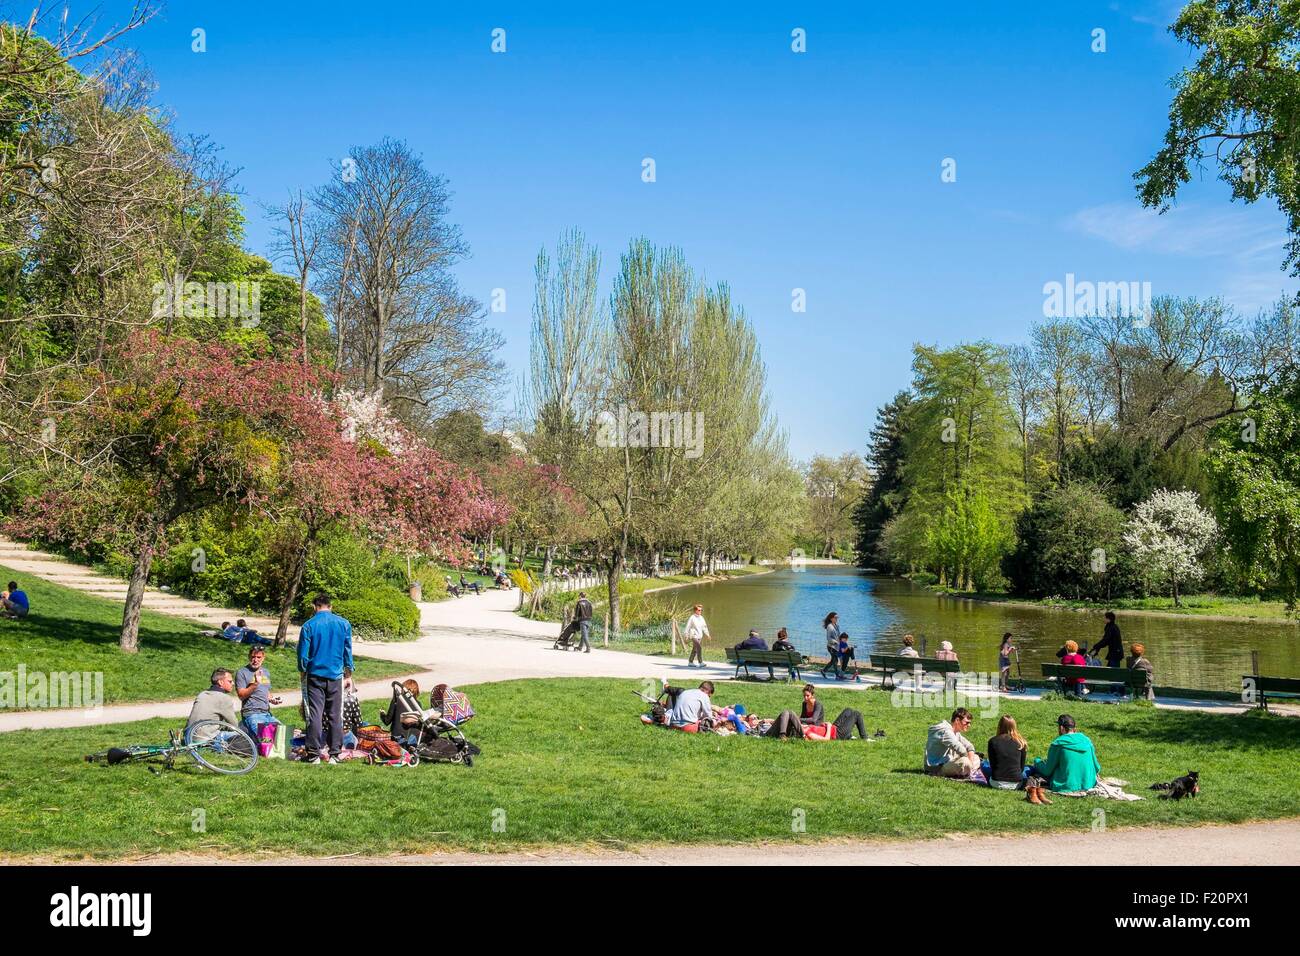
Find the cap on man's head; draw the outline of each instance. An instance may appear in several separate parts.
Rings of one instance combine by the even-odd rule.
[[[1057,726],[1070,730],[1074,730],[1076,726],[1074,718],[1068,714],[1062,714],[1058,717]]]

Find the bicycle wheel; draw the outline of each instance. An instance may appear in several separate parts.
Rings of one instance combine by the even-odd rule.
[[[196,762],[214,772],[233,775],[246,773],[254,768],[258,761],[258,752],[255,744],[245,731],[220,719],[209,719],[197,723],[188,729],[185,735],[185,745]]]

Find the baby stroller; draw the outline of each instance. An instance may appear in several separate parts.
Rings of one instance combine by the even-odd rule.
[[[399,682],[393,681],[394,702],[402,716],[392,726],[392,734],[418,762],[440,762],[459,763],[469,768],[481,750],[465,738],[460,726],[475,715],[466,695],[450,689],[446,684],[437,685],[430,696],[434,706],[426,710],[422,708],[418,698]]]

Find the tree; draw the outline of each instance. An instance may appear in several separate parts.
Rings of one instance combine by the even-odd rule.
[[[94,451],[93,469],[71,468],[53,476],[51,489],[27,506],[27,530],[43,530],[48,538],[66,514],[83,516],[88,524],[110,528],[127,543],[133,564],[126,595],[120,645],[126,653],[137,650],[139,620],[145,586],[154,560],[166,543],[167,530],[179,519],[223,503],[255,508],[270,492],[280,471],[284,435],[310,434],[320,413],[317,386],[298,364],[247,356],[226,346],[141,331],[107,351],[104,362],[86,372],[85,393],[92,398],[68,410],[58,424],[66,444]]]
[[[315,193],[314,202],[322,217],[324,286],[336,302],[335,317],[342,370],[348,383],[366,392],[378,392],[408,420],[419,421],[437,417],[454,408],[484,410],[502,368],[495,357],[502,337],[485,323],[479,304],[461,292],[450,269],[470,252],[458,227],[449,221],[450,191],[445,179],[428,171],[405,143],[386,138],[375,146],[354,148],[335,176]]]
[[[276,250],[280,255],[288,257],[295,269],[299,285],[299,345],[303,363],[308,361],[308,333],[309,327],[308,292],[309,282],[323,242],[322,227],[318,217],[314,215],[300,189],[296,194],[291,194],[283,206],[273,207],[270,213],[282,221],[276,228]]]
[[[1139,198],[1147,206],[1166,211],[1183,185],[1191,181],[1193,167],[1201,168],[1212,156],[1219,178],[1230,186],[1234,198],[1250,202],[1271,195],[1286,216],[1291,237],[1284,265],[1300,276],[1300,180],[1296,175],[1300,160],[1300,4],[1295,0],[1194,0],[1183,9],[1170,32],[1199,51],[1197,63],[1173,79],[1174,94],[1164,144],[1151,161],[1135,174]]]
[[[1213,501],[1229,548],[1247,570],[1250,584],[1261,590],[1276,587],[1293,613],[1300,598],[1300,459],[1295,452],[1300,446],[1300,377],[1261,393],[1256,410],[1247,418],[1221,424],[1215,432],[1207,453],[1207,465],[1213,488]]]
[[[911,394],[903,390],[877,411],[876,422],[870,434],[866,459],[870,475],[869,486],[854,514],[857,531],[857,549],[859,561],[864,567],[883,558],[880,542],[883,531],[888,522],[903,509],[906,502],[904,483],[905,444],[904,440],[911,404]]]
[[[1049,488],[1016,518],[1016,545],[1002,563],[1013,593],[1037,597],[1063,596],[1077,600],[1108,598],[1113,594],[1126,518],[1094,485],[1082,481]]]
[[[1199,506],[1196,494],[1184,491],[1170,491],[1161,489],[1138,505],[1124,535],[1124,541],[1139,564],[1147,568],[1158,578],[1167,579],[1176,606],[1180,606],[1180,585],[1199,581],[1205,573],[1200,561],[1217,536],[1218,527],[1213,516]]]
[[[824,455],[815,455],[804,467],[805,490],[809,529],[818,542],[823,556],[833,557],[839,542],[849,537],[852,532],[852,516],[863,494],[866,472],[862,457],[847,452],[835,459]]]

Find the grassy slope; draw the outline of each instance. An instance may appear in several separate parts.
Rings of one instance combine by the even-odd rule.
[[[1095,808],[1105,808],[1107,827],[1237,821],[1300,815],[1300,720],[1169,711],[1130,705],[1070,704],[1082,727],[1096,742],[1105,773],[1125,778],[1149,799],[1134,803],[1058,798],[1052,807],[1033,807],[1016,794],[931,778],[918,771],[926,726],[943,715],[934,710],[895,708],[882,692],[827,691],[823,698],[831,715],[850,704],[864,710],[870,730],[887,729],[884,741],[823,743],[690,735],[640,725],[633,681],[572,679],[517,681],[468,688],[479,715],[467,728],[484,753],[472,769],[443,764],[400,769],[352,764],[320,767],[266,760],[245,778],[223,778],[192,768],[155,776],[142,766],[89,766],[81,755],[116,744],[163,740],[169,722],[0,735],[0,853],[108,856],[170,851],[350,853],[461,847],[480,849],[535,844],[805,840],[847,836],[922,837],[953,831],[1082,831],[1093,825]],[[723,684],[715,700],[744,703],[761,714],[796,704],[798,687]],[[1045,752],[1060,705],[1018,701],[1004,708],[1017,717],[1035,756]],[[1157,801],[1143,788],[1191,769],[1202,771],[1203,794],[1197,800]],[[980,715],[970,736],[981,748],[997,721]],[[206,810],[206,832],[194,833],[192,812]],[[806,816],[806,834],[791,832],[797,810]],[[506,830],[493,833],[494,812]]]
[[[98,671],[103,673],[105,703],[170,700],[190,696],[206,686],[214,666],[236,667],[246,661],[247,647],[200,635],[202,624],[148,611],[142,612],[139,653],[130,656],[118,650],[123,605],[26,575],[18,575],[0,565],[0,576],[20,578],[31,600],[32,614],[20,621],[0,619],[0,671],[15,671],[21,663],[29,672]],[[267,665],[280,687],[291,683],[297,668],[290,649],[270,650]],[[408,665],[361,658],[356,672],[364,679],[411,672]]]

